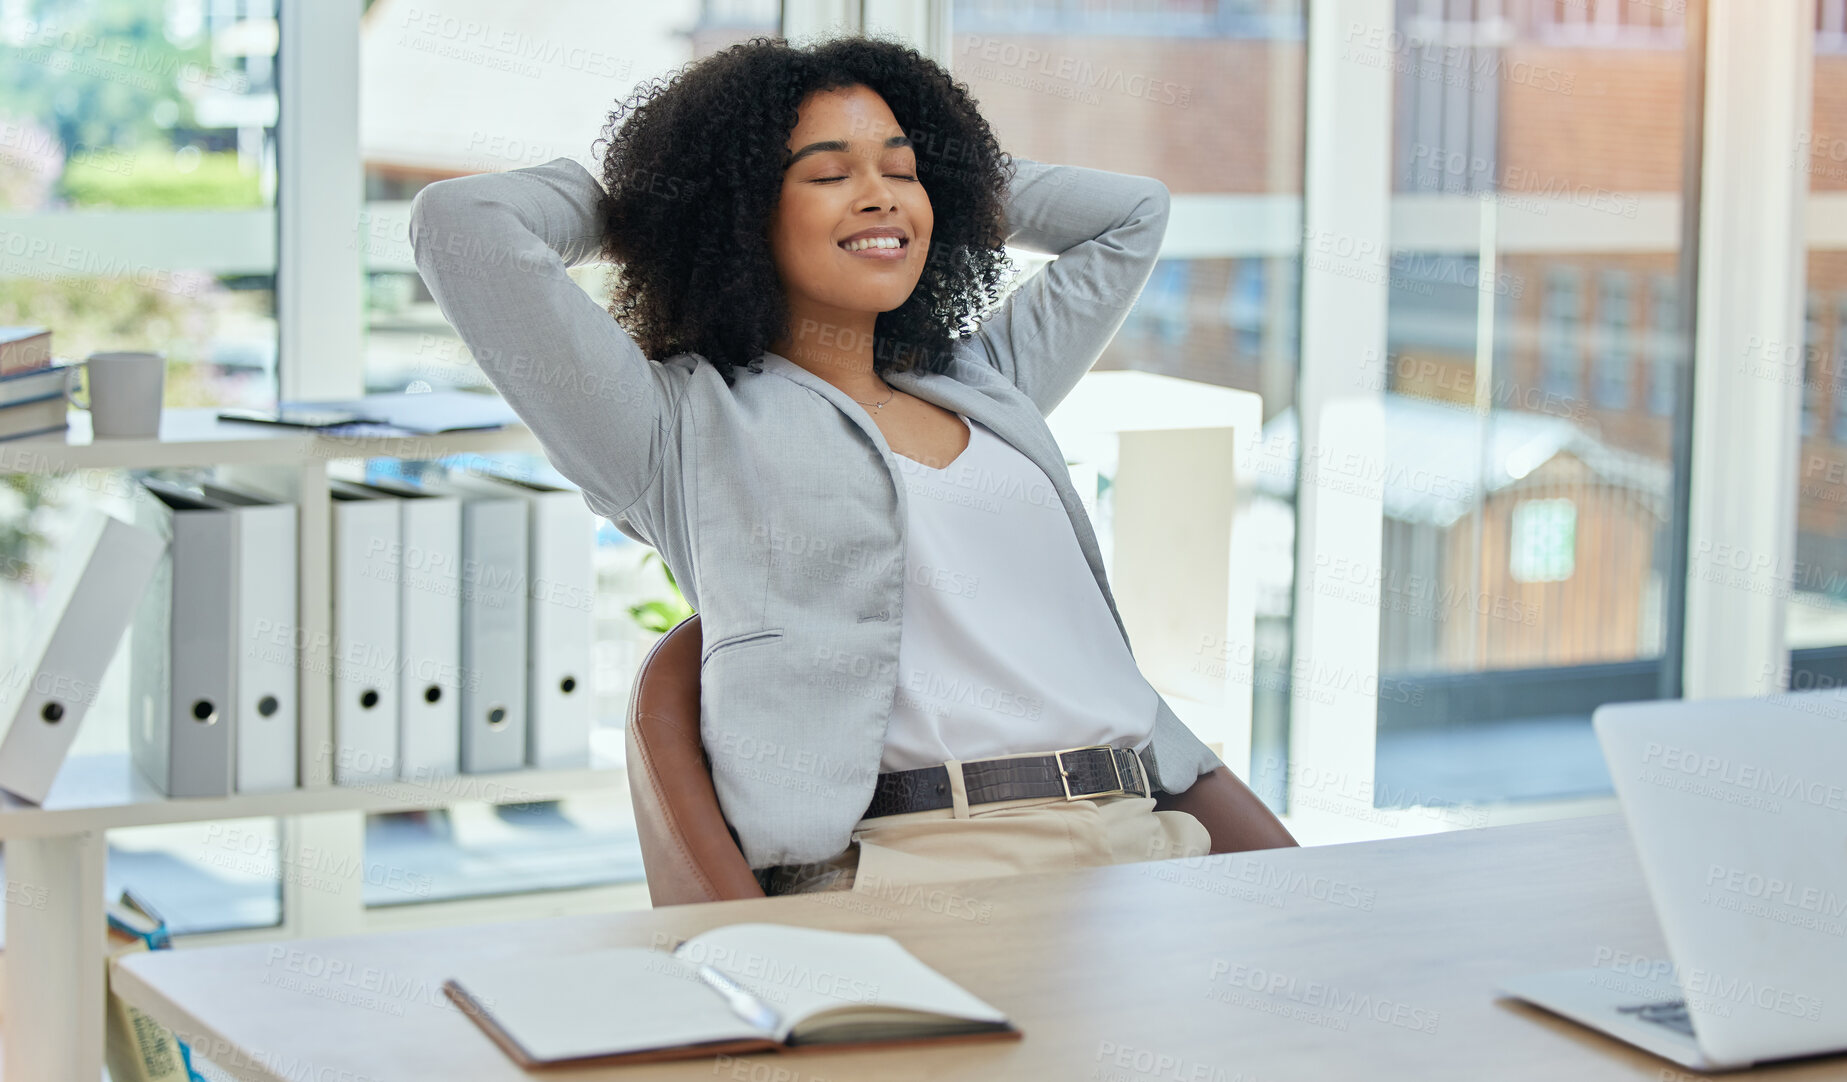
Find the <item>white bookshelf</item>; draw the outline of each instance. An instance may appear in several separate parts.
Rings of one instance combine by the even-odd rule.
[[[438,808],[464,802],[510,804],[549,801],[610,785],[625,767],[613,748],[593,755],[590,764],[577,768],[524,770],[387,781],[346,786],[320,786],[207,798],[170,798],[158,793],[123,752],[77,756],[68,759],[44,805],[33,805],[0,792],[0,824],[5,824],[5,841],[54,838],[90,831],[214,820],[305,815],[341,811],[376,813]]]
[[[356,864],[362,860],[364,814],[442,807],[464,802],[515,803],[548,800],[624,785],[620,743],[604,736],[586,767],[458,775],[350,786],[332,784],[331,508],[327,479],[350,472],[333,464],[375,457],[425,460],[466,453],[542,452],[537,440],[523,425],[429,436],[345,437],[288,427],[221,421],[210,408],[166,410],[157,439],[93,440],[87,413],[72,411],[67,433],[0,442],[0,472],[64,477],[77,471],[200,466],[296,503],[298,512],[299,702],[299,773],[295,789],[212,798],[167,798],[153,788],[124,753],[76,755],[67,760],[44,804],[34,805],[0,793],[0,841],[5,843],[7,891],[4,1009],[4,1076],[58,1082],[97,1082],[102,1073],[105,944],[102,911],[107,831],[115,828],[274,816],[294,825],[284,848],[340,850]],[[340,934],[361,930],[364,916],[357,889],[337,897],[311,896],[284,879],[282,936]],[[91,718],[89,725],[124,720]]]

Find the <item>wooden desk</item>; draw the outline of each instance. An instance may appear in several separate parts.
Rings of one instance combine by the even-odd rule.
[[[1499,977],[1531,971],[1589,967],[1619,951],[1660,959],[1665,951],[1621,818],[1600,816],[1387,841],[1110,867],[1071,874],[959,883],[901,898],[848,894],[798,896],[605,915],[132,955],[114,969],[117,989],[239,1078],[398,1082],[675,1078],[775,1082],[971,1080],[1049,1082],[1310,1082],[1369,1079],[1683,1082],[1699,1076],[1491,992]],[[755,919],[892,934],[925,961],[1011,1014],[1026,1034],[1022,1041],[871,1053],[817,1052],[526,1075],[438,991],[449,965],[464,958],[562,953],[598,947],[666,942],[718,925]],[[1847,1057],[1731,1077],[1840,1080]]]

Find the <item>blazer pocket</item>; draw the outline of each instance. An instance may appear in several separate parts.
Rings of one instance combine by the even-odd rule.
[[[701,663],[702,667],[717,653],[731,648],[780,640],[784,633],[783,627],[746,632],[729,636],[709,645],[704,651]]]

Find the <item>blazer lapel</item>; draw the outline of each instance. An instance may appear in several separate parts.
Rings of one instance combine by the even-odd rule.
[[[980,422],[1041,468],[1059,494],[1084,555],[1124,640],[1128,641],[1126,627],[1109,590],[1101,552],[1060,449],[1034,405],[1009,384],[996,380],[996,390],[1010,392],[1003,396],[945,374],[909,371],[892,373],[886,380],[894,387]],[[843,391],[781,355],[765,351],[762,368],[817,391],[853,419],[888,459],[893,454],[882,432],[868,411]],[[891,466],[893,484],[901,488],[903,483],[895,465]]]

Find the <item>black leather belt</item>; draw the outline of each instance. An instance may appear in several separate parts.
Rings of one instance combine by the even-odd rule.
[[[962,762],[961,767],[969,805],[1025,798],[1056,797],[1073,800],[1117,794],[1151,796],[1147,767],[1135,751],[1104,744],[1059,750],[1043,755]],[[879,774],[866,818],[951,807],[953,802],[947,765]]]

